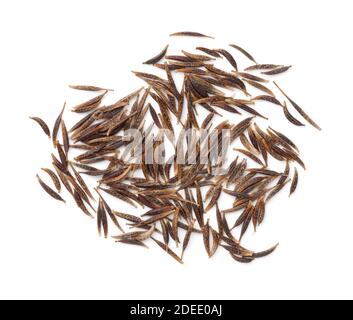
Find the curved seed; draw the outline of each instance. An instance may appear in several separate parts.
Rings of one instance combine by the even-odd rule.
[[[53,190],[47,185],[43,182],[39,176],[38,174],[37,177],[39,183],[44,190],[52,197],[57,200],[61,201],[65,203],[65,200],[57,193]]]
[[[152,58],[144,62],[143,64],[155,64],[157,63],[166,55],[169,45],[166,45],[165,47],[159,54]]]
[[[30,119],[31,119],[38,123],[39,125],[42,129],[45,134],[50,138],[50,130],[46,123],[41,118],[37,117],[30,117]]]

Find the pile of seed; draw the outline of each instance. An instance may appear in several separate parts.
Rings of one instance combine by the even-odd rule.
[[[144,62],[165,72],[164,77],[142,72],[133,72],[148,85],[109,105],[103,105],[102,101],[111,90],[93,86],[80,85],[70,86],[72,89],[99,92],[95,97],[72,108],[73,112],[82,114],[82,119],[68,131],[63,118],[65,104],[51,131],[41,118],[32,117],[52,140],[55,150],[52,156],[52,169],[42,169],[51,179],[52,188],[37,175],[39,183],[48,194],[57,200],[64,201],[61,194],[62,186],[86,215],[97,220],[99,234],[107,238],[109,233],[116,242],[147,247],[146,242],[151,240],[181,264],[192,235],[202,234],[205,249],[210,258],[221,246],[237,261],[246,263],[274,252],[276,246],[261,252],[255,252],[245,248],[241,243],[243,236],[251,224],[255,230],[264,220],[266,203],[290,182],[290,195],[294,192],[298,183],[298,172],[295,164],[305,168],[297,147],[287,136],[271,127],[262,130],[256,122],[257,118],[267,118],[255,109],[260,100],[275,105],[290,123],[297,126],[305,126],[288,108],[292,108],[307,122],[319,130],[318,125],[274,82],[274,87],[282,95],[282,99],[275,96],[266,77],[286,72],[291,66],[257,63],[253,56],[237,45],[231,44],[228,49],[197,47],[194,53],[183,51],[178,55],[168,54],[168,45],[155,57]],[[140,215],[116,211],[106,202],[105,193],[127,203],[133,208],[144,207],[145,213]],[[230,151],[224,149],[222,130],[227,130],[230,145],[236,141],[242,144],[241,148],[233,149],[235,153],[226,166],[221,155],[225,150],[229,158]],[[235,198],[231,208],[220,208],[218,202],[223,193]],[[272,171],[267,165],[271,157],[283,163],[283,172]],[[250,62],[243,72],[239,70],[236,55],[244,55]],[[97,178],[97,187],[91,190],[85,182],[83,174]],[[197,32],[178,32],[170,36],[193,37],[208,37]],[[142,144],[137,144],[134,136],[123,133],[132,128],[140,134]],[[214,65],[221,58],[229,64],[229,70],[220,69]],[[173,145],[173,154],[167,158],[164,149],[167,141]],[[224,110],[233,116],[214,126],[215,120],[222,117]],[[228,215],[238,215],[234,225],[228,225]],[[182,87],[178,86],[174,78],[176,74],[183,77]],[[191,136],[176,132],[178,127],[192,132]],[[70,160],[70,149],[75,149],[81,153]],[[207,116],[200,122],[200,109],[207,111]],[[202,130],[209,134],[199,140],[197,134]],[[171,249],[172,242],[181,249],[179,254]],[[242,114],[249,114],[246,119],[235,121]],[[177,159],[178,155],[187,160],[181,164]],[[213,227],[207,217],[212,217],[216,222]],[[211,158],[211,151],[217,149],[216,157]],[[97,169],[98,164],[106,164],[104,169]],[[206,154],[202,154],[204,145],[208,146]],[[205,163],[200,160],[204,156],[210,161]],[[137,157],[142,159],[141,163],[133,162]],[[96,196],[98,200],[97,208],[93,206]],[[147,162],[147,154],[155,155]],[[189,162],[191,154],[196,161]],[[153,130],[157,130],[157,140]],[[243,98],[234,98],[235,94]],[[234,236],[238,228],[238,237]]]

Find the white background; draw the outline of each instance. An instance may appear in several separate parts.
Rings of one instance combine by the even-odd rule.
[[[352,50],[351,33],[353,29],[351,1],[137,1],[34,1],[1,1],[0,8],[1,172],[0,257],[0,298],[65,299],[223,299],[352,298],[353,241],[352,180]],[[309,126],[302,128],[291,126],[273,106],[265,105],[263,112],[270,116],[270,123],[285,132],[297,142],[307,166],[307,171],[300,170],[299,190],[289,199],[288,190],[278,195],[268,206],[266,221],[256,234],[249,230],[244,239],[246,246],[259,251],[280,241],[279,249],[272,255],[249,265],[237,264],[221,249],[212,260],[206,257],[201,238],[195,238],[185,253],[185,265],[179,265],[151,243],[149,250],[116,244],[112,241],[98,238],[95,223],[79,212],[70,201],[66,206],[45,196],[34,177],[41,167],[50,165],[51,145],[37,126],[27,118],[31,115],[42,116],[51,126],[65,100],[70,106],[92,96],[67,89],[68,84],[91,84],[114,88],[113,100],[142,85],[130,70],[150,70],[140,63],[154,55],[168,42],[172,48],[186,47],[191,50],[196,45],[214,45],[209,41],[169,38],[169,33],[182,30],[197,31],[216,36],[217,47],[233,42],[246,48],[262,63],[293,64],[292,71],[276,78],[285,89],[324,129],[320,132]],[[249,62],[237,54],[242,68]],[[67,121],[71,124],[77,119],[67,112]],[[224,209],[231,204],[224,199],[220,205]],[[132,210],[119,204],[115,209]]]

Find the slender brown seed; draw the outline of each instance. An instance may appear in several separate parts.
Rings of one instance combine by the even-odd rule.
[[[242,153],[254,161],[262,166],[265,166],[260,159],[250,152],[246,150],[242,149],[234,149],[234,150]]]
[[[86,112],[90,111],[98,107],[103,98],[107,93],[107,91],[105,91],[105,92],[91,99],[76,106],[72,108],[72,111],[75,112],[79,113]]]
[[[217,202],[221,194],[222,190],[222,186],[220,183],[220,185],[216,187],[213,191],[211,200],[210,201],[205,210],[206,212],[210,210],[210,209],[214,207],[214,206]]]
[[[235,69],[236,70],[238,70],[238,67],[236,62],[234,58],[227,50],[221,49],[213,49],[223,55],[228,61]]]
[[[50,130],[46,123],[41,118],[37,117],[30,117],[30,119],[31,119],[38,123],[39,125],[42,129],[45,134],[50,138]]]
[[[130,214],[123,213],[116,211],[112,210],[113,214],[119,217],[128,221],[136,223],[140,223],[142,220],[141,218]]]
[[[248,67],[244,69],[245,71],[260,70],[267,70],[279,68],[284,66],[283,65],[269,64],[257,64]]]
[[[214,37],[208,36],[197,32],[185,31],[181,31],[183,32],[178,32],[170,34],[170,36],[182,36],[199,37],[204,37],[214,39]]]
[[[221,56],[217,51],[203,47],[196,47],[196,49],[205,53],[212,56],[217,58],[221,58]]]
[[[100,87],[87,85],[70,85],[68,86],[72,89],[84,91],[115,91],[112,89],[108,89]]]
[[[38,174],[37,177],[39,183],[44,190],[52,197],[57,200],[61,201],[65,203],[65,200],[57,193],[53,190],[47,185],[43,182],[39,176]]]
[[[257,224],[259,225],[263,222],[265,215],[266,212],[265,207],[265,196],[262,196],[258,201],[256,205],[258,206],[257,217]]]
[[[234,224],[231,230],[232,230],[237,227],[241,225],[246,219],[249,213],[253,208],[251,201],[246,200],[246,201],[247,204],[245,208]]]
[[[75,190],[73,192],[73,196],[75,201],[77,205],[82,211],[84,213],[88,216],[92,218],[93,218],[92,214],[89,212],[84,203],[79,193]]]
[[[194,223],[195,225],[195,220],[193,220],[189,225],[183,241],[181,257],[181,259],[183,259],[185,251],[189,243],[191,235],[193,231]]]
[[[246,51],[242,48],[234,44],[232,44],[228,45],[234,48],[239,51],[249,59],[255,63],[256,63],[255,59]]]
[[[245,219],[242,226],[239,240],[240,242],[243,237],[248,228],[249,225],[252,220],[252,218],[254,211],[254,207],[252,207],[249,211],[246,218]]]
[[[177,261],[182,264],[183,264],[183,262],[181,258],[168,247],[169,246],[161,242],[153,237],[151,237],[152,240],[157,243],[157,245],[165,251],[172,257]]]
[[[276,245],[269,249],[261,252],[255,253],[253,254],[254,258],[261,258],[267,256],[275,251],[279,244],[276,244]]]
[[[95,189],[99,196],[102,201],[104,208],[111,220],[115,225],[121,232],[125,233],[124,229],[121,227],[116,217],[111,209],[107,203],[99,192],[98,189]]]
[[[166,55],[169,45],[166,45],[165,47],[159,54],[152,58],[144,62],[144,64],[155,64],[157,63]]]
[[[249,84],[257,89],[266,93],[272,96],[275,96],[273,92],[265,86],[262,84],[252,80],[246,79],[243,80],[245,81]]]
[[[280,185],[276,185],[275,187],[270,193],[267,197],[266,199],[266,203],[268,201],[276,195],[279,191],[283,189],[284,186],[288,183],[289,183],[290,180],[288,180],[286,181]]]
[[[286,95],[284,91],[274,82],[274,83],[276,86],[281,92],[288,100],[303,118],[313,126],[319,130],[321,130],[321,128],[309,117],[301,107]]]
[[[187,52],[183,50],[182,49],[182,53],[186,56],[197,61],[206,61],[215,60],[214,58],[204,55],[200,55]]]
[[[286,143],[288,144],[299,152],[299,148],[295,145],[293,141],[291,140],[286,136],[282,133],[278,131],[273,129],[274,128],[269,127],[269,129],[273,132],[282,140]]]
[[[55,187],[58,192],[62,191],[61,190],[61,184],[59,179],[55,173],[50,169],[46,168],[45,168],[40,169],[42,170],[48,174],[52,180]]]
[[[146,231],[138,231],[126,233],[121,235],[111,237],[117,240],[127,240],[144,241],[149,238],[151,237],[155,230],[155,225],[153,225]]]
[[[108,236],[108,224],[106,212],[102,201],[100,198],[99,201],[97,212],[97,224],[99,236],[101,236],[101,231],[103,226],[104,236],[106,239]]]
[[[144,243],[140,241],[134,240],[118,240],[115,242],[121,243],[137,246],[143,247],[148,249],[148,246]]]
[[[89,197],[93,200],[94,200],[94,198],[89,189],[83,178],[81,176],[76,170],[72,164],[71,163],[71,168],[74,173],[75,177],[79,184],[87,195]]]
[[[55,122],[52,133],[52,140],[55,148],[56,144],[57,136],[60,126],[62,118],[66,105],[66,103],[65,102],[61,112],[60,113]]]
[[[290,69],[293,66],[284,66],[282,67],[276,68],[272,70],[263,72],[260,72],[265,75],[275,75],[283,73]]]
[[[305,125],[295,118],[289,111],[287,107],[286,102],[284,102],[283,107],[283,111],[285,116],[288,120],[289,121],[293,124],[297,126],[305,126]]]
[[[210,257],[210,244],[209,242],[210,232],[209,219],[205,225],[204,224],[203,231],[203,240],[206,251],[209,257]]]
[[[278,105],[282,107],[282,106],[281,102],[274,97],[269,95],[259,95],[261,96],[257,96],[251,99],[254,100],[261,100],[265,101]]]
[[[294,168],[294,174],[290,189],[290,193],[289,196],[291,196],[295,191],[297,187],[298,181],[298,173],[297,168]]]
[[[239,76],[248,80],[251,80],[257,82],[261,82],[265,83],[269,82],[269,81],[260,77],[252,75],[252,74],[241,72],[237,72],[237,76],[238,74]]]
[[[66,126],[64,120],[61,121],[61,126],[62,136],[64,148],[66,154],[68,154],[69,149],[70,147],[69,138]]]

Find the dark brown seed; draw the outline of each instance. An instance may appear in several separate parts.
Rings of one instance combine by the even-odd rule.
[[[220,244],[220,242],[221,240],[219,235],[211,226],[210,229],[212,237],[212,245],[210,249],[210,252],[209,257],[213,257],[216,252]]]
[[[262,74],[269,75],[275,75],[283,73],[290,69],[293,66],[282,66],[284,67],[280,67],[269,71],[261,72]]]
[[[87,195],[89,197],[93,200],[94,200],[94,198],[89,189],[83,178],[81,176],[75,169],[73,165],[71,163],[71,168],[75,175],[76,179],[84,191]]]
[[[56,146],[61,162],[65,169],[67,169],[68,165],[68,162],[67,155],[64,151],[60,144],[59,144],[57,140],[56,142]]]
[[[283,183],[279,185],[276,185],[275,187],[270,193],[267,197],[266,200],[266,202],[270,200],[273,197],[281,190],[282,190],[284,186],[288,183],[289,183],[290,180],[288,180]]]
[[[65,203],[65,200],[57,193],[53,190],[47,185],[43,182],[39,176],[38,174],[37,177],[39,183],[44,190],[52,197],[57,200],[61,201]]]
[[[74,189],[73,196],[75,201],[77,205],[82,211],[83,212],[88,216],[92,218],[94,218],[93,217],[86,207],[79,193],[75,190]]]
[[[292,147],[298,151],[299,151],[298,147],[286,136],[280,132],[273,129],[274,128],[269,127],[270,130],[276,134],[279,138]]]
[[[122,234],[123,235],[114,236],[111,238],[118,240],[133,240],[142,242],[151,237],[155,230],[155,226],[153,225],[146,231],[138,231],[126,233]]]
[[[58,192],[62,191],[61,190],[61,184],[59,179],[55,173],[50,169],[46,168],[42,168],[42,170],[48,174],[52,180],[55,187]]]
[[[202,47],[197,47],[196,49],[210,55],[214,57],[218,58],[222,57],[220,55],[217,51],[210,49]]]
[[[290,169],[289,162],[287,159],[285,169],[278,182],[277,185],[280,185],[284,183],[287,179],[289,175]]]
[[[239,51],[249,59],[253,61],[255,63],[256,63],[255,59],[246,51],[242,48],[234,44],[231,44],[229,45]]]
[[[63,119],[61,123],[61,128],[63,141],[64,149],[67,156],[70,147],[69,138],[66,126],[64,121]]]
[[[267,95],[262,95],[258,96],[254,97],[256,98],[252,98],[252,100],[261,100],[265,101],[278,105],[282,107],[282,105],[275,97]]]
[[[237,72],[237,76],[238,74],[239,76],[248,80],[251,80],[257,82],[262,82],[267,83],[268,81],[268,80],[261,78],[257,76],[252,75],[252,74],[241,72]]]
[[[195,221],[193,221],[193,222],[189,224],[188,228],[183,241],[182,251],[181,255],[181,259],[183,259],[184,254],[187,247],[189,243],[191,235],[193,231],[193,227],[195,223]]]
[[[187,52],[183,50],[182,49],[182,53],[189,58],[194,59],[196,61],[206,61],[215,60],[215,59],[205,55],[200,55]]]
[[[259,226],[263,221],[265,216],[265,196],[262,196],[258,201],[256,205],[257,207],[257,222]]]
[[[166,54],[169,46],[168,44],[159,54],[152,58],[144,62],[144,64],[154,64],[158,63]]]
[[[289,121],[293,124],[297,126],[303,126],[305,125],[298,120],[291,114],[290,113],[285,102],[284,101],[283,108],[284,114],[285,116],[288,120]]]
[[[53,166],[57,173],[62,183],[68,192],[72,195],[73,195],[73,193],[72,189],[68,180],[65,172],[67,172],[64,168],[64,170],[58,166],[57,165],[57,164],[53,162]]]
[[[210,257],[210,244],[209,242],[210,232],[209,219],[206,224],[204,226],[202,232],[203,230],[203,240],[206,251],[209,257]]]
[[[75,112],[79,113],[86,112],[90,111],[98,107],[103,98],[107,93],[107,91],[104,92],[104,93],[93,98],[87,101],[72,108],[72,111]]]
[[[115,215],[123,219],[127,220],[131,222],[138,223],[139,223],[143,220],[141,218],[133,215],[119,212],[115,211],[112,211],[114,215]]]
[[[206,212],[210,210],[210,209],[214,207],[214,206],[217,202],[221,194],[222,190],[222,186],[221,184],[215,188],[212,193],[212,197],[209,203],[205,209]]]
[[[297,168],[294,168],[294,174],[290,189],[290,192],[289,196],[293,194],[295,191],[297,187],[298,181],[298,173]]]
[[[279,68],[284,66],[283,65],[269,64],[257,64],[252,66],[251,66],[244,69],[245,71],[258,70],[267,70]]]
[[[157,243],[159,247],[160,247],[165,251],[172,257],[177,261],[182,264],[183,264],[183,262],[181,258],[168,247],[169,246],[152,237],[151,238],[152,240]]]
[[[276,245],[269,249],[265,251],[256,253],[253,254],[254,258],[261,258],[267,256],[275,251],[279,244],[276,244]]]
[[[245,81],[249,84],[257,89],[266,93],[272,96],[275,96],[273,92],[265,86],[262,84],[252,80],[246,79],[243,80]]]
[[[262,166],[265,166],[260,159],[250,152],[246,150],[242,149],[234,149],[234,150],[242,153],[254,161]]]
[[[103,226],[104,236],[106,239],[108,236],[108,224],[106,212],[102,201],[100,198],[99,201],[97,212],[97,224],[99,236],[101,236],[101,230]]]
[[[254,208],[253,206],[251,210],[249,210],[249,211],[246,218],[245,219],[242,226],[239,240],[240,242],[243,237],[249,225],[252,220],[252,217],[254,212]]]
[[[41,118],[37,117],[30,117],[30,119],[31,119],[38,123],[39,125],[42,129],[45,134],[50,138],[50,132],[49,128],[45,122]]]
[[[319,130],[321,130],[321,128],[309,117],[299,105],[289,98],[279,86],[278,86],[275,81],[274,83],[276,86],[281,92],[290,102],[293,106],[303,118],[313,126]]]
[[[148,246],[142,242],[141,241],[133,240],[118,240],[115,242],[121,243],[133,245],[138,246],[144,247],[148,249]]]
[[[60,126],[62,118],[66,105],[66,103],[64,103],[62,110],[59,115],[55,122],[53,129],[52,136],[52,140],[55,147],[56,144],[57,136]]]
[[[177,32],[169,35],[172,36],[182,36],[199,37],[204,37],[214,39],[213,37],[209,36],[196,32],[187,31],[183,31],[181,32]]]
[[[72,89],[86,91],[113,91],[112,89],[108,89],[95,86],[83,85],[70,85],[69,87]]]
[[[120,225],[116,217],[111,209],[107,203],[101,195],[98,190],[97,188],[96,190],[104,206],[104,208],[111,220],[116,226],[119,229],[124,233],[125,232],[121,226]]]
[[[238,70],[237,64],[233,56],[227,51],[223,49],[213,49],[223,55],[228,61],[235,69],[236,70]]]

